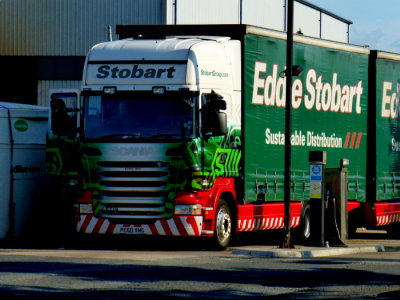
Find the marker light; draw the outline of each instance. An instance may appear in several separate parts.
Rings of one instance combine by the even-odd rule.
[[[154,94],[158,94],[161,95],[165,93],[165,87],[153,87],[152,90]]]
[[[92,204],[74,204],[75,209],[77,214],[93,214],[93,208]]]
[[[103,89],[103,93],[106,94],[115,94],[116,92],[116,87],[104,87]]]

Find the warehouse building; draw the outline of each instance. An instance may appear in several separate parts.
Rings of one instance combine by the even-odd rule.
[[[48,105],[48,90],[55,88],[78,88],[81,79],[85,55],[93,44],[109,40],[112,35],[115,40],[115,28],[117,24],[140,24],[145,25],[168,24],[247,24],[285,31],[287,18],[287,0],[84,0],[1,0],[0,5],[0,63],[2,70],[0,77],[2,87],[0,91],[0,101],[45,105]],[[307,1],[295,0],[294,11],[294,30],[300,34],[346,43],[349,43],[349,28],[352,22],[320,8]]]

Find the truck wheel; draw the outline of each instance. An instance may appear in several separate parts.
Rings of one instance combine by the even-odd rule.
[[[347,235],[348,233],[348,238],[355,238],[356,236],[357,229],[360,227],[366,227],[366,226],[361,208],[362,207],[359,207],[348,212],[348,230]]]
[[[220,198],[216,214],[214,238],[215,245],[218,249],[222,249],[226,248],[229,244],[232,238],[233,232],[232,219],[230,209],[226,201]]]
[[[311,219],[310,207],[309,203],[306,203],[302,211],[300,227],[296,230],[296,235],[300,242],[307,243],[311,240],[311,228],[310,217]]]

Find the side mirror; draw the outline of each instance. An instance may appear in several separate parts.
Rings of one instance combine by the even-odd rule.
[[[226,135],[227,133],[227,117],[226,113],[222,112],[215,112],[215,116],[214,117],[212,121],[211,119],[212,127],[212,134],[213,136],[217,136]]]
[[[217,110],[215,111],[222,110],[226,110],[227,107],[226,102],[225,100],[221,99],[217,99],[210,103],[210,106],[212,106],[212,109]]]
[[[53,98],[50,103],[51,113],[51,129],[54,135],[59,135],[63,136],[67,135],[68,129],[68,116],[65,103],[62,99],[57,98]]]
[[[225,112],[218,111],[221,109],[226,109],[226,102],[223,100],[217,100],[214,102],[210,103],[202,109],[202,119],[203,129],[202,131],[204,136],[219,136],[227,134],[227,116]]]
[[[203,119],[203,135],[208,137],[213,136],[218,136],[225,135],[227,132],[227,116],[225,112],[212,111],[204,116]]]
[[[50,130],[53,135],[61,136],[76,137],[78,130],[78,111],[79,113],[78,104],[78,93],[74,91],[54,91],[51,93],[50,108]]]
[[[221,110],[226,110],[227,106],[225,101],[222,96],[214,91],[209,94],[203,94],[203,106],[201,110],[202,116],[202,130],[203,136],[207,137],[216,136],[227,135],[227,116],[225,112],[221,112]]]

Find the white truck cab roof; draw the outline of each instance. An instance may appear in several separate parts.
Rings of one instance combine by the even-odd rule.
[[[165,85],[170,89],[189,88],[189,90],[197,90],[202,86],[208,85],[211,89],[213,85],[232,86],[236,80],[240,89],[240,78],[235,80],[233,76],[240,76],[240,42],[227,37],[193,36],[177,36],[163,39],[127,39],[101,43],[92,47],[87,56],[84,73],[84,89],[101,90],[105,85],[117,86],[117,90],[148,90],[157,85]]]

